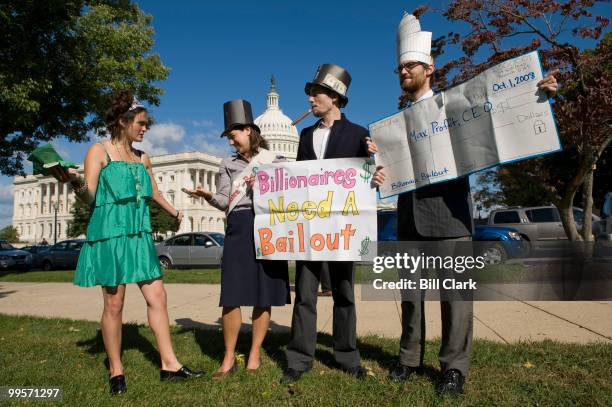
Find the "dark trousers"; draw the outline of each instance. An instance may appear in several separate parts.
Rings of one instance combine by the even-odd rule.
[[[303,371],[311,369],[314,358],[317,335],[316,323],[317,315],[316,303],[319,283],[323,262],[297,261],[296,266],[296,294],[293,311],[290,341],[286,353],[288,367],[296,370]],[[357,349],[356,328],[356,315],[354,293],[354,271],[352,262],[330,262],[329,266],[332,294],[334,302],[333,309],[333,345],[335,361],[343,368],[352,368],[360,365],[360,355]]]
[[[472,347],[473,325],[473,301],[441,301],[442,332],[441,345],[439,352],[439,361],[443,372],[450,369],[458,369],[466,378],[469,372]],[[422,365],[425,346],[426,331],[425,326],[425,310],[423,301],[402,301],[401,305],[402,313],[402,334],[400,340],[400,364],[416,367]]]
[[[321,291],[324,292],[332,291],[331,280],[330,274],[329,271],[329,263],[327,262],[322,262],[322,267],[320,275],[320,281]]]
[[[439,352],[439,361],[443,372],[453,368],[458,370],[466,377],[468,376],[472,351],[473,325],[473,301],[440,301],[442,325],[442,331],[441,346]],[[402,316],[402,334],[400,340],[400,351],[399,360],[401,364],[414,367],[422,365],[425,346],[426,331],[425,326],[425,303],[419,299],[412,298],[401,302]],[[451,239],[440,239],[448,241],[470,241],[469,237]],[[421,236],[421,240],[427,240]],[[430,241],[439,239],[429,239]]]

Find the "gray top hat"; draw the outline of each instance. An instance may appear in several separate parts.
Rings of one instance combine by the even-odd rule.
[[[351,82],[351,77],[347,70],[335,64],[323,64],[318,66],[318,69],[314,79],[305,85],[305,91],[308,95],[312,85],[318,85],[336,92],[340,97],[340,107],[344,107],[348,102],[348,98],[346,95],[349,86]]]
[[[254,122],[252,112],[251,105],[248,101],[239,99],[226,102],[223,106],[224,114],[224,123],[225,129],[221,135],[221,137],[226,136],[233,129],[238,126],[249,126],[255,129],[259,132],[261,132],[259,127]]]

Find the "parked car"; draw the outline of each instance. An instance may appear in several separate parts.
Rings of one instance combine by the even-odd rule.
[[[477,253],[476,255],[484,257],[487,264],[496,264],[505,262],[508,258],[515,258],[525,256],[529,251],[529,244],[523,239],[518,231],[514,228],[483,225],[476,225],[474,230],[473,239]]]
[[[514,228],[520,233],[523,239],[529,242],[532,247],[567,239],[557,208],[553,206],[540,206],[536,207],[513,207],[493,210],[489,215],[488,221],[488,225],[493,226],[502,226]],[[573,213],[578,229],[582,228],[583,221],[584,217],[582,208],[573,207]],[[597,216],[593,214],[592,221],[593,234],[597,236],[602,225],[601,219]]]
[[[523,256],[528,253],[529,249],[528,245],[517,230],[509,227],[501,227],[485,225],[476,225],[473,236],[474,246],[477,251],[476,255],[485,257],[485,261],[489,264],[495,264],[503,262],[510,258],[514,258]],[[397,237],[397,211],[393,210],[378,211],[378,241],[394,241]]]
[[[46,271],[59,268],[67,270],[72,270],[76,268],[80,251],[85,241],[81,239],[75,240],[67,240],[59,242],[54,245],[50,246],[45,250],[40,252],[42,259],[42,268]]]
[[[174,236],[156,245],[156,250],[160,263],[163,268],[178,267],[194,267],[203,266],[220,265],[222,257],[224,241],[224,235],[221,233],[193,232],[195,233],[187,233]]]
[[[20,249],[26,251],[31,254],[32,258],[32,262],[31,267],[36,268],[42,267],[43,256],[41,255],[45,252],[49,250],[49,246],[45,245],[38,245],[34,246],[26,246]]]
[[[32,256],[26,251],[14,248],[7,240],[0,240],[0,270],[7,270],[11,269],[26,270],[30,269],[32,260]]]

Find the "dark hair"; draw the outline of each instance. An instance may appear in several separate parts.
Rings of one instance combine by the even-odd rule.
[[[269,149],[269,145],[267,141],[254,126],[248,125],[236,125],[232,127],[232,130],[236,129],[237,130],[243,130],[248,127],[251,129],[250,135],[249,137],[250,149],[249,153],[253,156],[259,152],[259,148]]]
[[[116,139],[120,136],[122,127],[121,120],[125,122],[132,122],[136,115],[147,110],[143,107],[138,107],[130,110],[134,100],[133,92],[129,90],[122,90],[117,92],[113,95],[113,99],[110,107],[105,114],[106,128],[112,139]]]

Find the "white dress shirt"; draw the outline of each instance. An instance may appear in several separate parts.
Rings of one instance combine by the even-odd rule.
[[[317,159],[323,159],[327,145],[329,136],[332,127],[326,128],[322,120],[317,127],[313,132],[313,148]]]

